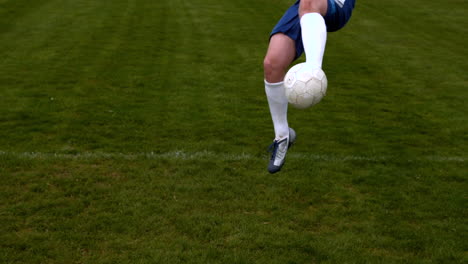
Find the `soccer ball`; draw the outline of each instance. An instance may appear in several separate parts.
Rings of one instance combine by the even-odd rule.
[[[321,99],[325,96],[328,82],[325,74],[321,68],[312,68],[304,63],[299,63],[292,67],[287,73],[284,80],[286,97],[287,97],[289,103],[295,107],[300,109],[304,109],[314,105],[321,101]]]

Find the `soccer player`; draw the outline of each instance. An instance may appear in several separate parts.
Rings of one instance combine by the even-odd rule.
[[[339,30],[349,21],[356,0],[297,0],[285,13],[271,33],[268,49],[264,61],[264,67],[265,89],[275,132],[275,138],[270,148],[272,155],[268,165],[268,172],[273,173],[279,172],[284,164],[287,151],[296,139],[296,133],[288,126],[287,117],[288,101],[285,94],[283,82],[287,67],[305,51],[307,65],[311,67],[321,68],[326,41],[327,33]]]

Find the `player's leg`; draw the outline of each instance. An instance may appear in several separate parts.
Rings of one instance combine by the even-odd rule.
[[[278,172],[284,164],[286,152],[295,139],[295,132],[288,127],[287,117],[288,101],[285,94],[283,81],[286,70],[295,58],[296,54],[295,41],[289,37],[282,33],[277,33],[271,37],[267,53],[264,60],[265,90],[274,127],[275,135],[275,139],[271,147],[272,155],[268,167],[268,172],[273,173]]]
[[[279,32],[271,37],[267,53],[264,60],[265,89],[274,126],[276,140],[280,140],[288,136],[289,130],[287,119],[287,113],[288,103],[284,89],[283,81],[286,70],[295,58],[295,41],[289,37]]]
[[[306,63],[314,67],[321,67],[324,53],[327,36],[327,32],[334,32],[344,27],[350,18],[355,5],[355,0],[301,0],[299,6],[299,12],[303,47],[306,54]]]
[[[313,68],[321,68],[324,54],[327,36],[327,29],[324,18],[327,13],[328,7],[328,0],[301,0],[299,7],[299,14],[300,18],[302,39],[306,58],[306,64],[310,65]]]

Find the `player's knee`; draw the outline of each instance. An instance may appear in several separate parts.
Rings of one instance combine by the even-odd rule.
[[[326,14],[328,6],[328,1],[326,0],[303,0],[300,2],[299,11],[299,15],[301,18],[304,14],[309,13],[319,13],[323,16]]]
[[[280,60],[275,60],[275,59],[268,56],[264,58],[264,69],[265,79],[270,82],[274,82],[281,81],[283,77],[284,73],[284,70],[287,66],[282,65],[279,61]]]
[[[271,72],[275,69],[274,68],[273,60],[267,56],[264,59],[263,64],[265,75],[267,72]]]

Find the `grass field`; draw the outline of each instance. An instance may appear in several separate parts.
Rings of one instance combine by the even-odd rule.
[[[320,104],[308,110],[289,109],[289,123],[298,133],[297,143],[289,152],[286,164],[280,174],[270,175],[266,170],[268,159],[266,149],[274,135],[264,91],[262,63],[270,30],[293,0],[225,1],[189,0],[0,0],[0,263],[238,263],[468,263],[467,193],[468,187],[468,2],[463,0],[430,1],[358,0],[352,20],[341,32],[329,34],[324,66],[329,81],[328,94]]]

